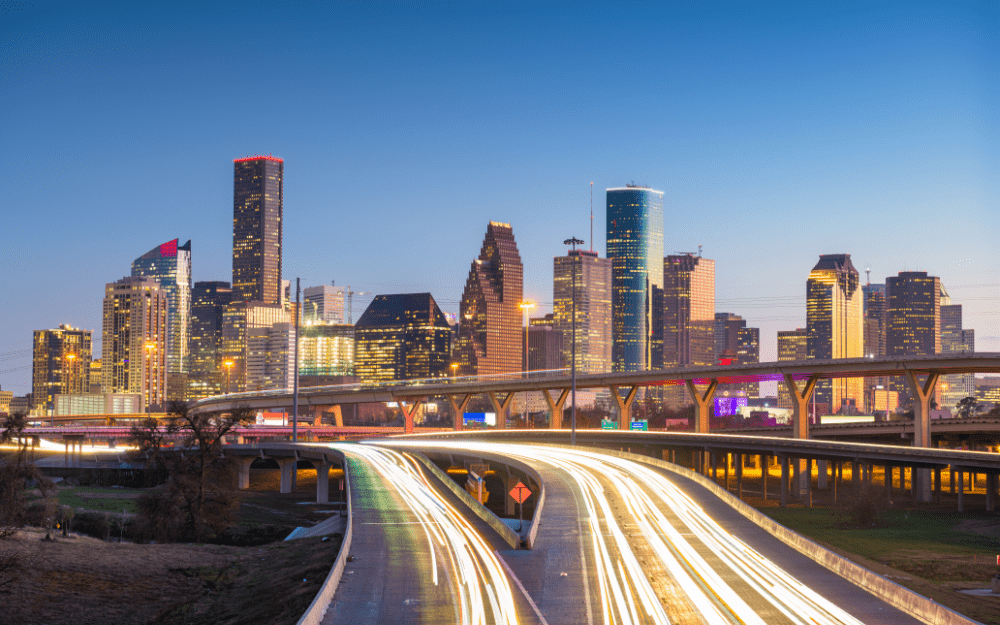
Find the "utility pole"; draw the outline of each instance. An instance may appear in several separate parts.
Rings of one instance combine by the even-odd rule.
[[[563,241],[567,245],[572,245],[574,251],[571,255],[572,269],[572,309],[571,326],[572,330],[571,363],[571,445],[575,446],[576,440],[576,324],[576,245],[585,243],[574,237]]]
[[[293,389],[292,442],[297,442],[298,405],[299,383],[299,334],[301,311],[301,301],[300,278],[296,278],[296,303],[294,329],[295,335],[294,340]],[[297,459],[295,459],[296,467],[293,468],[292,475],[292,491],[296,488],[297,468]]]

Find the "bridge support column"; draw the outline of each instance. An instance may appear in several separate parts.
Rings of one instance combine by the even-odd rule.
[[[253,462],[254,458],[239,458],[238,479],[238,489],[243,490],[249,489],[250,485],[250,469]]]
[[[781,456],[781,480],[780,503],[780,507],[786,507],[788,502],[789,464],[789,458],[786,456]]]
[[[612,395],[615,400],[619,410],[619,430],[630,430],[630,408],[636,397],[639,386],[637,385],[628,390],[624,399],[620,395],[617,387],[613,386],[608,387]]]
[[[817,460],[817,490],[826,490],[828,487],[828,461],[824,460]]]
[[[743,492],[743,481],[742,483],[744,458],[742,453],[737,455],[738,460],[735,466],[736,479],[737,497],[742,500]]]
[[[710,381],[704,393],[698,390],[694,383],[694,380],[685,380],[685,385],[694,404],[695,408],[695,414],[694,431],[697,433],[709,433],[709,408],[719,381],[713,378]]]
[[[498,400],[496,392],[489,392],[488,394],[490,401],[494,408],[497,414],[497,423],[496,428],[499,430],[506,429],[507,412],[514,396],[514,392],[509,392],[502,401]]]
[[[279,493],[292,493],[292,484],[293,474],[297,467],[297,460],[293,458],[291,459],[285,459],[277,460],[280,470],[280,484]]]
[[[329,472],[332,464],[324,462],[320,462],[316,467],[317,477],[316,503],[325,504],[329,502]]]
[[[453,411],[453,429],[460,432],[464,427],[464,412],[472,396],[471,394],[462,395],[460,402],[457,398],[460,396],[453,394],[447,394],[446,396]]]
[[[565,402],[568,398],[570,393],[570,389],[563,389],[559,391],[559,395],[557,399],[553,400],[551,393],[548,389],[542,389],[543,395],[549,407],[551,415],[549,429],[561,429],[563,420]]]
[[[892,497],[894,474],[894,467],[887,463],[884,468],[884,479],[887,503],[890,505],[892,504]],[[901,474],[906,470],[902,467],[900,467]]]
[[[398,399],[397,402],[404,416],[404,434],[412,434],[414,430],[414,416],[418,408],[426,398],[415,398],[411,406],[407,407],[405,401]]]
[[[942,468],[939,466],[934,469],[934,475],[936,499],[936,503],[940,504],[942,500]]]
[[[957,512],[964,512],[964,474],[961,469],[957,469],[957,471],[953,465],[953,475],[957,475]]]
[[[809,413],[808,406],[819,378],[818,374],[814,374],[809,377],[801,391],[794,378],[791,374],[784,374],[784,380],[793,404],[792,434],[793,438],[802,439],[810,439],[809,426]],[[803,459],[795,459],[799,469],[799,480],[795,486],[800,496],[806,491],[806,484],[802,481],[805,474],[801,471]]]
[[[769,469],[770,458],[762,453],[760,456],[760,464],[762,475],[762,496],[765,501],[768,499],[767,484],[767,480]]]
[[[906,370],[906,378],[913,395],[917,400],[914,404],[914,447],[931,447],[930,426],[930,402],[940,375],[934,372],[928,373],[925,381],[921,384],[915,371]],[[919,502],[930,502],[931,498],[930,469],[916,469],[911,472],[915,496],[915,500]]]
[[[997,485],[997,479],[998,475],[994,473],[986,473],[986,510],[992,513],[995,509],[995,501]]]
[[[812,490],[812,482],[811,478],[812,474],[813,459],[808,457],[805,461],[805,479],[806,499],[807,507],[811,508],[813,495]]]

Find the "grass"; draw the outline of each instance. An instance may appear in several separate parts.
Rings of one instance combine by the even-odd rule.
[[[124,512],[134,515],[137,511],[137,499],[143,490],[137,489],[90,487],[78,487],[58,488],[57,497],[59,503],[77,509],[81,509],[115,513],[119,514]]]

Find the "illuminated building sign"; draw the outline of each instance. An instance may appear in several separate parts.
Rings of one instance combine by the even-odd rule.
[[[740,409],[748,405],[746,397],[717,397],[715,400],[715,416],[722,417],[732,416],[739,413]]]

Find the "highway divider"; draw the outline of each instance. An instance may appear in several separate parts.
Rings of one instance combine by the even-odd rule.
[[[319,625],[326,613],[342,577],[350,552],[353,533],[353,520],[348,461],[345,453],[343,465],[344,469],[344,490],[347,508],[347,519],[346,528],[338,555],[331,570],[314,599],[297,623],[297,625]]]
[[[513,549],[517,549],[520,542],[520,536],[504,523],[493,513],[465,490],[457,485],[452,479],[424,454],[414,451],[405,451],[423,464],[434,477],[459,498],[471,512],[484,521],[499,534],[504,541]]]
[[[675,473],[691,480],[709,490],[744,516],[781,541],[824,567],[902,611],[930,625],[983,625],[945,607],[928,598],[887,579],[852,562],[778,523],[734,496],[711,479],[678,465],[650,457],[621,451],[597,448],[584,449],[646,464]]]

